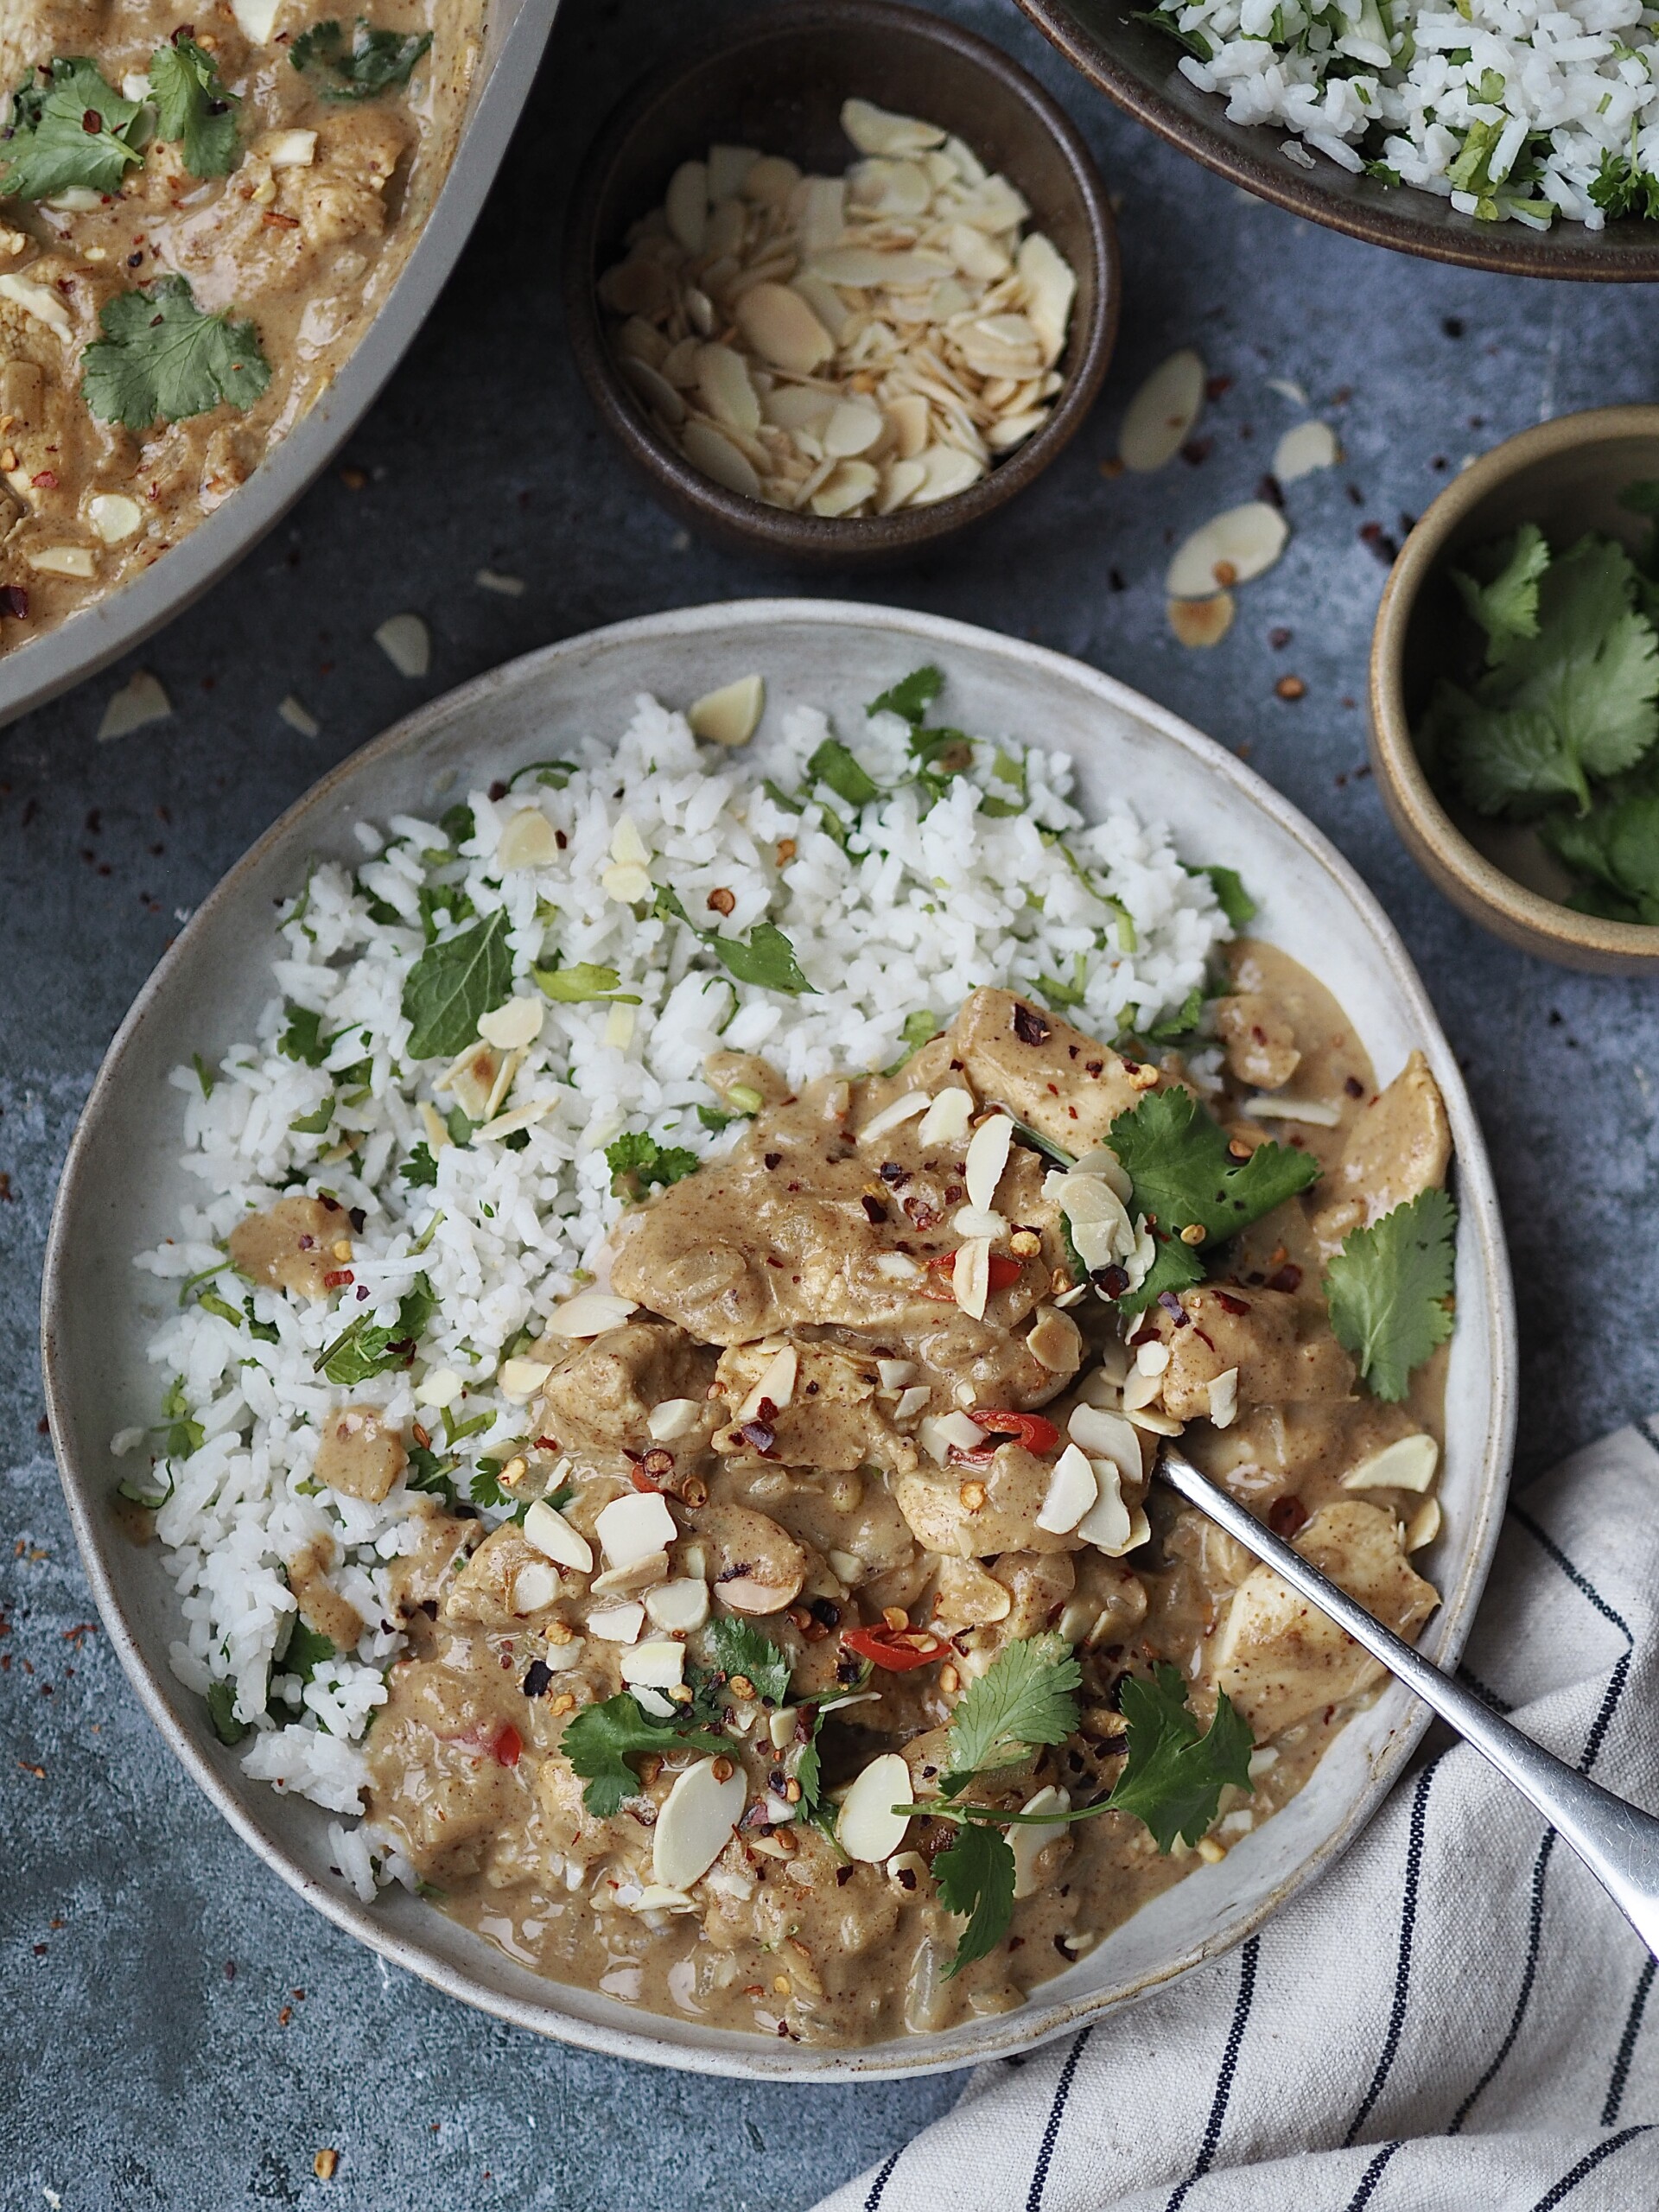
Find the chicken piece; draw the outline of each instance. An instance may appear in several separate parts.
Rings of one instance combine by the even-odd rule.
[[[345,1211],[332,1199],[290,1195],[239,1223],[230,1233],[227,1247],[232,1265],[251,1281],[318,1299],[327,1295],[325,1277],[343,1264],[332,1248],[349,1232]]]
[[[337,1492],[377,1503],[384,1501],[404,1469],[408,1456],[400,1432],[386,1425],[384,1408],[372,1405],[355,1405],[338,1409],[325,1419],[314,1469],[316,1478]]]
[[[1008,1590],[1013,1602],[998,1630],[1002,1642],[1023,1641],[1054,1625],[1077,1584],[1077,1562],[1071,1554],[1018,1551],[1001,1554],[994,1562],[990,1571],[995,1580]]]
[[[947,1634],[964,1627],[988,1626],[1007,1619],[1014,1604],[1009,1587],[976,1560],[946,1557],[939,1565],[933,1615]]]
[[[1278,1090],[1288,1082],[1301,1062],[1293,1024],[1273,999],[1262,993],[1246,992],[1217,998],[1213,1005],[1216,1032],[1225,1046],[1227,1067],[1236,1077],[1261,1090]]]
[[[364,234],[378,236],[386,222],[385,188],[397,168],[408,132],[391,108],[365,106],[321,118],[314,163],[279,171],[278,212],[297,221],[307,245],[317,253]]]
[[[1108,1142],[1113,1120],[1134,1108],[1158,1079],[1150,1068],[1141,1076],[1113,1049],[1006,991],[982,988],[969,997],[948,1034],[950,1059],[960,1064],[983,1102],[1003,1105],[1016,1118],[1075,1157]]]
[[[768,1515],[735,1504],[712,1504],[696,1515],[691,1541],[702,1548],[704,1566],[716,1600],[729,1611],[758,1617],[778,1612],[796,1601],[815,1562],[805,1548]]]
[[[351,1652],[364,1632],[365,1623],[357,1608],[327,1580],[328,1571],[335,1560],[334,1541],[326,1535],[316,1537],[288,1562],[288,1579],[302,1622],[318,1634],[330,1639],[337,1651]]]
[[[474,1623],[492,1630],[519,1627],[531,1617],[541,1621],[565,1598],[586,1591],[588,1577],[561,1567],[530,1542],[516,1523],[508,1522],[491,1532],[448,1583],[442,1609],[444,1620],[454,1623]]]
[[[415,1492],[410,1503],[421,1525],[416,1548],[398,1555],[388,1563],[391,1604],[397,1615],[407,1616],[421,1606],[437,1605],[448,1579],[484,1534],[480,1522],[460,1520],[444,1511],[435,1498]]]
[[[611,1860],[620,1872],[643,1884],[650,1880],[650,1832],[627,1811],[601,1821],[587,1810],[582,1800],[586,1783],[563,1756],[552,1756],[541,1762],[535,1777],[536,1792],[549,1843],[567,1859],[586,1867],[602,1859]],[[647,1792],[642,1787],[641,1793],[660,1800],[667,1795],[664,1788]]]
[[[832,1344],[791,1338],[781,1349],[794,1356],[794,1373],[789,1395],[754,1415],[773,1432],[774,1443],[768,1452],[787,1465],[833,1472],[849,1472],[871,1461],[884,1468],[908,1471],[918,1464],[918,1448],[912,1438],[895,1428],[890,1418],[897,1394],[880,1395],[874,1354],[848,1351]],[[754,1344],[728,1347],[721,1356],[715,1379],[725,1402],[728,1423],[737,1423],[747,1402],[777,1363],[778,1341],[770,1338]],[[715,1435],[716,1451],[742,1453],[754,1447],[735,1425]]]
[[[956,1306],[945,1266],[963,1241],[952,1222],[964,1202],[963,1140],[924,1144],[913,1119],[861,1142],[858,1134],[901,1087],[825,1077],[793,1100],[760,1115],[736,1147],[625,1215],[615,1234],[611,1287],[707,1341],[725,1346],[814,1325],[857,1332],[894,1357],[921,1356],[954,1381],[984,1360],[998,1373],[1012,1360],[1047,1395],[1061,1384],[1011,1333],[1030,1317],[1066,1263],[1059,1214],[1042,1193],[1046,1162],[1023,1144],[1013,1147],[995,1197],[1008,1230],[993,1249],[1018,1275],[991,1292],[982,1321]],[[1033,1232],[1038,1249],[1015,1257],[1011,1243],[1015,1224]]]
[[[1171,1356],[1161,1382],[1163,1409],[1179,1421],[1209,1417],[1209,1384],[1230,1370],[1237,1370],[1237,1405],[1348,1399],[1353,1392],[1354,1365],[1332,1333],[1323,1303],[1262,1288],[1237,1289],[1206,1285],[1179,1293],[1180,1319],[1159,1304],[1149,1317]]]
[[[1267,1567],[1256,1567],[1236,1589],[1215,1641],[1209,1668],[1214,1688],[1233,1700],[1259,1741],[1272,1736],[1320,1709],[1358,1695],[1379,1681],[1384,1670],[1309,1600],[1301,1598]],[[1408,1565],[1398,1522],[1391,1514],[1367,1503],[1343,1500],[1323,1506],[1295,1540],[1295,1548],[1396,1633],[1409,1639],[1440,1603],[1437,1592]]]
[[[1056,1535],[1035,1527],[1048,1491],[1053,1464],[1014,1443],[997,1447],[988,1466],[931,1466],[893,1479],[894,1498],[919,1542],[931,1552],[962,1559],[987,1558],[1007,1551],[1051,1553],[1079,1549],[1084,1540],[1073,1533]]]
[[[0,11],[0,89],[8,96],[29,70],[55,56],[95,53],[99,41],[105,41],[110,0],[23,0]]]
[[[528,1764],[510,1764],[496,1753],[504,1734],[501,1717],[487,1700],[500,1694],[494,1682],[481,1686],[467,1674],[434,1662],[415,1661],[395,1665],[388,1675],[388,1697],[365,1745],[370,1776],[368,1809],[372,1818],[385,1822],[418,1874],[442,1885],[479,1873],[495,1854],[499,1839],[512,1840],[527,1811]]]
[[[709,1083],[723,1102],[728,1104],[733,1086],[757,1093],[766,1107],[781,1103],[789,1094],[789,1086],[781,1075],[761,1056],[722,1049],[706,1057],[702,1070]]]
[[[652,1409],[671,1401],[687,1401],[696,1408],[695,1421],[687,1410],[687,1427],[668,1442],[677,1454],[703,1450],[721,1416],[721,1408],[707,1401],[715,1371],[715,1357],[677,1327],[631,1320],[574,1348],[563,1338],[543,1338],[535,1356],[558,1361],[543,1387],[539,1416],[542,1430],[566,1446],[591,1450],[650,1449],[654,1441],[648,1423]]]
[[[1326,1173],[1321,1189],[1322,1202],[1313,1219],[1313,1230],[1323,1257],[1336,1252],[1349,1234],[1444,1182],[1451,1154],[1451,1137],[1443,1100],[1422,1052],[1414,1050],[1400,1074],[1361,1110],[1336,1163]]]

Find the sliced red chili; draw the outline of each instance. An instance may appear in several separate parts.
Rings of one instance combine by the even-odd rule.
[[[354,1279],[352,1270],[348,1268],[327,1272],[323,1279],[325,1287],[332,1289],[352,1284]]]
[[[523,1749],[523,1740],[518,1730],[509,1722],[502,1726],[489,1742],[489,1750],[499,1764],[510,1768],[517,1765]]]
[[[1023,1262],[1011,1256],[992,1253],[988,1262],[988,1289],[992,1294],[1012,1287],[1020,1281],[1024,1271]],[[957,1255],[957,1250],[953,1249],[933,1256],[925,1263],[929,1272],[943,1274],[953,1274]],[[954,1297],[954,1291],[927,1285],[926,1294],[940,1300],[948,1294]]]
[[[1033,1452],[1043,1453],[1055,1450],[1059,1443],[1059,1431],[1053,1422],[1039,1414],[1001,1409],[969,1409],[969,1418],[982,1428],[999,1436],[1012,1438]]]
[[[890,1629],[884,1624],[844,1630],[841,1639],[844,1647],[879,1668],[893,1672],[908,1671],[935,1662],[945,1656],[950,1647],[928,1631]]]

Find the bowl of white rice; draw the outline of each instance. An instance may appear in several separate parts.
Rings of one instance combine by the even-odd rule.
[[[1421,1048],[1446,1098],[1460,1178],[1457,1313],[1434,1579],[1445,1598],[1422,1645],[1442,1665],[1456,1660],[1497,1530],[1513,1423],[1513,1306],[1491,1175],[1453,1054],[1391,926],[1352,870],[1298,813],[1224,749],[1109,677],[1027,643],[893,608],[783,600],[676,610],[547,647],[423,709],[338,767],[269,831],[191,918],[128,1014],[94,1086],[67,1160],[44,1273],[42,1346],[53,1440],[95,1599],[134,1687],[178,1760],[264,1862],[328,1917],[395,1962],[496,2017],[594,2049],[700,2071],[822,2080],[938,2070],[1011,2054],[1090,2019],[1239,1941],[1346,1847],[1401,1770],[1424,1720],[1396,1684],[1344,1729],[1306,1788],[1275,1818],[1141,1912],[1018,2011],[863,2049],[765,2041],[537,1976],[425,1901],[363,1814],[364,1741],[400,1647],[385,1577],[418,1535],[406,1483],[377,1503],[318,1487],[301,1445],[339,1396],[321,1373],[342,1319],[329,1301],[247,1300],[226,1267],[223,1240],[251,1205],[322,1182],[352,1224],[353,1329],[396,1336],[417,1278],[431,1290],[416,1362],[387,1377],[389,1419],[413,1419],[422,1375],[460,1365],[486,1418],[480,1455],[517,1409],[488,1380],[551,1306],[585,1280],[619,1208],[604,1149],[626,1128],[707,1152],[730,1141],[705,1111],[702,1061],[716,1046],[767,1055],[791,1080],[890,1064],[928,1015],[946,1021],[972,989],[1073,977],[1078,1022],[1108,1034],[1179,1008],[1232,929],[1209,868],[1235,870],[1258,905],[1253,924],[1336,992],[1385,1077]],[[507,1111],[449,1143],[410,1052],[401,987],[426,944],[467,913],[549,1006]],[[294,1671],[285,1558],[325,1537],[365,1630],[359,1644]],[[921,665],[940,671],[939,710],[966,738],[957,770],[931,790],[914,777],[908,725],[868,703]],[[876,796],[799,798],[830,739],[851,748]],[[715,886],[721,938],[766,953],[728,963],[699,919]]]
[[[1020,3],[1065,55],[1114,101],[1179,149],[1254,194],[1315,222],[1399,251],[1504,273],[1593,281],[1650,282],[1659,277],[1659,46],[1642,0],[1174,0],[1134,11],[1107,0],[1020,0]]]

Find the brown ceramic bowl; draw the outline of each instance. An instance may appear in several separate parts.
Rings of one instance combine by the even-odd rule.
[[[1315,222],[1372,243],[1427,257],[1507,274],[1605,282],[1659,281],[1659,226],[1628,216],[1591,233],[1577,222],[1557,221],[1548,232],[1536,233],[1513,222],[1492,225],[1459,213],[1440,196],[1352,175],[1320,156],[1311,170],[1295,164],[1282,150],[1283,130],[1230,123],[1222,98],[1200,92],[1179,72],[1179,51],[1169,36],[1137,18],[1123,0],[1020,0],[1020,4],[1058,48],[1113,101],[1177,148],[1251,193]]]
[[[1110,203],[1082,139],[1049,96],[999,49],[952,23],[887,0],[792,0],[766,10],[746,29],[684,52],[625,99],[590,149],[577,183],[566,241],[563,289],[575,358],[601,418],[664,502],[702,533],[739,549],[820,566],[901,560],[979,523],[1033,481],[1071,440],[1098,394],[1116,338],[1121,282]],[[621,255],[627,226],[661,203],[675,168],[720,141],[788,156],[807,171],[840,175],[856,156],[839,125],[841,105],[852,95],[925,118],[963,137],[990,169],[1004,172],[1031,204],[1033,227],[1046,233],[1076,272],[1078,284],[1061,372],[1066,380],[1046,424],[980,481],[950,499],[883,518],[827,518],[774,507],[728,491],[694,468],[655,431],[613,362],[596,280]]]
[[[1439,496],[1408,536],[1386,584],[1374,632],[1370,674],[1372,764],[1389,815],[1417,862],[1452,903],[1501,939],[1562,965],[1602,973],[1659,973],[1659,927],[1611,921],[1573,911],[1560,901],[1572,888],[1565,873],[1529,830],[1482,819],[1443,799],[1425,772],[1413,738],[1437,676],[1457,666],[1465,617],[1446,571],[1475,548],[1534,520],[1558,551],[1592,529],[1636,547],[1647,524],[1618,505],[1618,494],[1635,480],[1659,478],[1659,405],[1632,405],[1567,416],[1511,438],[1469,467]]]

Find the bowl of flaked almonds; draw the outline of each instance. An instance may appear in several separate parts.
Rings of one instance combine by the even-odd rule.
[[[979,521],[1034,480],[1069,441],[1100,390],[1116,334],[1120,280],[1111,207],[1081,139],[1046,94],[999,50],[950,22],[880,0],[795,0],[737,35],[684,54],[625,99],[588,156],[574,201],[564,274],[575,359],[602,418],[665,500],[704,534],[793,560],[827,563],[901,558]]]

